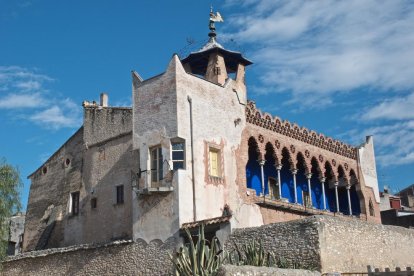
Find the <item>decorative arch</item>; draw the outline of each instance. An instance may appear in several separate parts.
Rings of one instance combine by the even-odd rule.
[[[257,156],[257,160],[258,160],[262,157],[262,153],[261,152],[257,141],[255,137],[251,136],[248,140],[248,148],[249,160],[251,156]]]
[[[354,169],[351,169],[349,173],[349,182],[351,186],[350,191],[353,215],[358,216],[360,215],[362,210],[360,209],[365,209],[365,202],[363,194],[361,190],[361,187]]]
[[[281,178],[281,187],[282,197],[288,199],[289,202],[294,203],[294,185],[293,181],[292,170],[296,169],[291,153],[286,147],[283,147],[281,151],[281,163],[282,167],[280,172]]]
[[[331,211],[332,212],[336,212],[336,200],[334,187],[334,183],[337,182],[337,176],[336,176],[331,164],[329,161],[326,161],[324,165],[325,169],[325,187],[326,203],[327,209]]]
[[[312,166],[310,160],[308,158],[307,159],[303,153],[299,151],[297,154],[296,159],[296,167],[301,166],[303,166],[305,170],[305,173],[311,173],[311,168]]]
[[[298,203],[305,206],[310,206],[312,202],[310,202],[311,194],[312,190],[311,188],[309,189],[307,176],[311,171],[311,165],[306,162],[306,158],[302,152],[298,152],[296,156],[296,161],[297,159],[296,166],[297,170],[296,179],[296,186]]]
[[[256,139],[253,136],[248,139],[248,158],[245,169],[246,175],[246,182],[247,188],[254,189],[257,195],[259,195],[261,191],[262,187],[261,182],[261,175],[260,166],[258,160],[264,159]]]
[[[338,181],[340,186],[345,186],[349,185],[348,178],[342,165],[338,165],[337,175],[338,177]]]
[[[312,175],[311,179],[312,191],[312,204],[315,208],[323,210],[324,208],[324,202],[326,202],[326,196],[324,192],[327,188],[326,189],[326,184],[325,182],[321,182],[321,179],[324,178],[324,173],[325,169],[323,168],[322,170],[321,166],[316,157],[312,157],[311,160],[311,171]],[[323,187],[321,186],[324,185]]]

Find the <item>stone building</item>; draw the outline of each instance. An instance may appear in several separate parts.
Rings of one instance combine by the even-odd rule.
[[[100,104],[84,102],[84,125],[37,170],[29,176],[32,182],[27,212],[24,245],[24,251],[52,247],[59,247],[82,243],[95,243],[127,238],[149,241],[156,239],[165,240],[171,237],[179,237],[183,228],[192,228],[202,223],[206,223],[208,231],[224,239],[232,229],[291,220],[317,214],[346,216],[380,223],[378,186],[372,137],[368,137],[362,145],[355,147],[291,123],[259,110],[253,101],[248,100],[245,79],[245,70],[252,63],[238,52],[228,50],[217,42],[213,17],[211,17],[209,39],[205,46],[183,59],[174,54],[164,73],[145,80],[136,72],[132,72],[133,108],[109,107],[107,95],[102,94]]]
[[[9,255],[15,255],[21,253],[22,251],[23,240],[24,232],[25,214],[20,212],[19,212],[7,219],[6,222],[8,224],[8,228],[9,230],[6,237],[3,239],[7,241],[7,245],[6,254]]]
[[[414,209],[414,184],[412,184],[400,191],[397,195],[400,196],[402,205],[406,206],[404,207],[411,208],[413,211]]]

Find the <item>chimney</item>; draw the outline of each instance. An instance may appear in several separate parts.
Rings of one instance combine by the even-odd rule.
[[[100,106],[104,107],[108,107],[108,95],[105,93],[101,93],[100,96]]]

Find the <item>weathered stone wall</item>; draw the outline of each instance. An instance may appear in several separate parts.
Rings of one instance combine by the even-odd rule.
[[[290,264],[299,264],[303,267],[316,269],[320,269],[320,263],[321,253],[319,247],[319,224],[317,219],[312,217],[305,219],[292,221],[281,223],[276,223],[252,228],[236,229],[225,244],[225,249],[230,250],[235,249],[235,243],[241,248],[242,245],[254,240],[261,241],[263,246],[266,250],[274,253],[277,259],[282,257]]]
[[[225,244],[226,249],[234,249],[234,242],[239,246],[254,239],[262,241],[263,246],[274,253],[278,257],[282,256],[291,263],[296,262],[303,267],[320,269],[322,273],[329,272],[365,272],[368,264],[377,267],[391,267],[389,268],[412,266],[414,262],[414,230],[393,226],[382,225],[357,219],[332,217],[328,216],[313,216],[308,218],[284,223],[277,223],[254,228],[236,229]]]
[[[70,185],[80,187],[82,182],[81,178],[83,150],[83,128],[81,128],[37,170],[29,177],[31,181],[30,192],[26,216],[23,251],[33,250],[37,247],[59,247],[63,241],[63,226],[62,220],[66,213],[70,190]],[[48,242],[39,242],[42,236],[44,237],[48,236]],[[48,235],[50,229],[54,230]]]
[[[137,171],[137,162],[136,152],[132,151],[132,108],[126,108],[93,106],[84,108],[84,125],[36,171],[30,176],[31,186],[26,218],[23,251],[30,251],[36,249],[53,248],[85,243],[100,243],[118,239],[132,238],[132,202],[131,171]],[[78,216],[70,213],[70,197],[71,193],[80,191],[79,212]],[[116,204],[116,185],[124,185],[124,204]],[[91,208],[91,198],[97,198],[97,208]]]
[[[127,107],[84,107],[84,141],[87,146],[101,142],[103,142],[108,139],[111,139],[118,136],[132,131],[132,109]]]
[[[174,239],[169,239],[164,243],[157,241],[152,241],[148,244],[142,240],[137,242],[119,242],[102,246],[77,246],[59,249],[52,249],[28,253],[14,257],[3,263],[3,270],[0,274],[9,276],[18,275],[40,275],[44,276],[51,275],[171,275],[173,271],[173,266],[167,254],[173,252],[176,244]]]
[[[363,272],[367,270],[367,264],[376,267],[389,267],[393,270],[396,266],[405,267],[414,265],[414,230],[399,227],[380,225],[355,219],[324,216],[313,216],[305,219],[272,224],[253,228],[236,229],[224,245],[226,250],[233,250],[235,243],[239,246],[255,239],[261,241],[266,250],[274,252],[277,257],[284,257],[290,264],[294,263],[303,268],[319,270],[323,273],[330,272]],[[81,246],[32,252],[10,258],[4,264],[4,275],[163,275],[173,272],[173,267],[168,256],[177,247],[178,239],[171,238],[163,243],[158,240],[152,241],[148,244],[142,240],[135,242],[119,242],[103,246]]]
[[[64,229],[64,242],[63,246],[88,243],[100,243],[120,239],[128,239],[132,238],[132,202],[131,170],[134,169],[131,133],[112,140],[108,140],[103,145],[89,147],[84,153],[83,159],[82,186],[77,185],[72,188],[71,192],[80,191],[80,213],[76,216],[67,216]],[[124,202],[117,205],[116,196],[116,186],[123,185],[124,189]],[[96,201],[96,208],[91,208],[91,200],[93,197]]]
[[[320,224],[319,232],[322,272],[330,272],[334,271],[345,272],[359,272],[366,271],[367,265],[371,265],[374,267],[389,267],[393,269],[398,266],[402,267],[413,266],[414,262],[414,230],[395,226],[382,225],[359,220],[341,219],[324,216],[319,216],[313,219]]]

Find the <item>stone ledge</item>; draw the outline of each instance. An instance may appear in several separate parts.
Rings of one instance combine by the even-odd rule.
[[[288,276],[320,276],[321,272],[298,269],[284,269],[273,267],[264,267],[246,266],[224,265],[219,269],[218,276],[260,276],[258,275],[265,276],[275,275]]]
[[[18,260],[26,258],[33,258],[51,255],[54,254],[59,254],[63,253],[76,251],[81,250],[94,249],[106,247],[124,245],[133,243],[133,240],[121,240],[108,243],[84,244],[65,247],[59,248],[52,248],[43,250],[33,251],[27,252],[13,256],[9,256],[4,262],[9,262]]]

